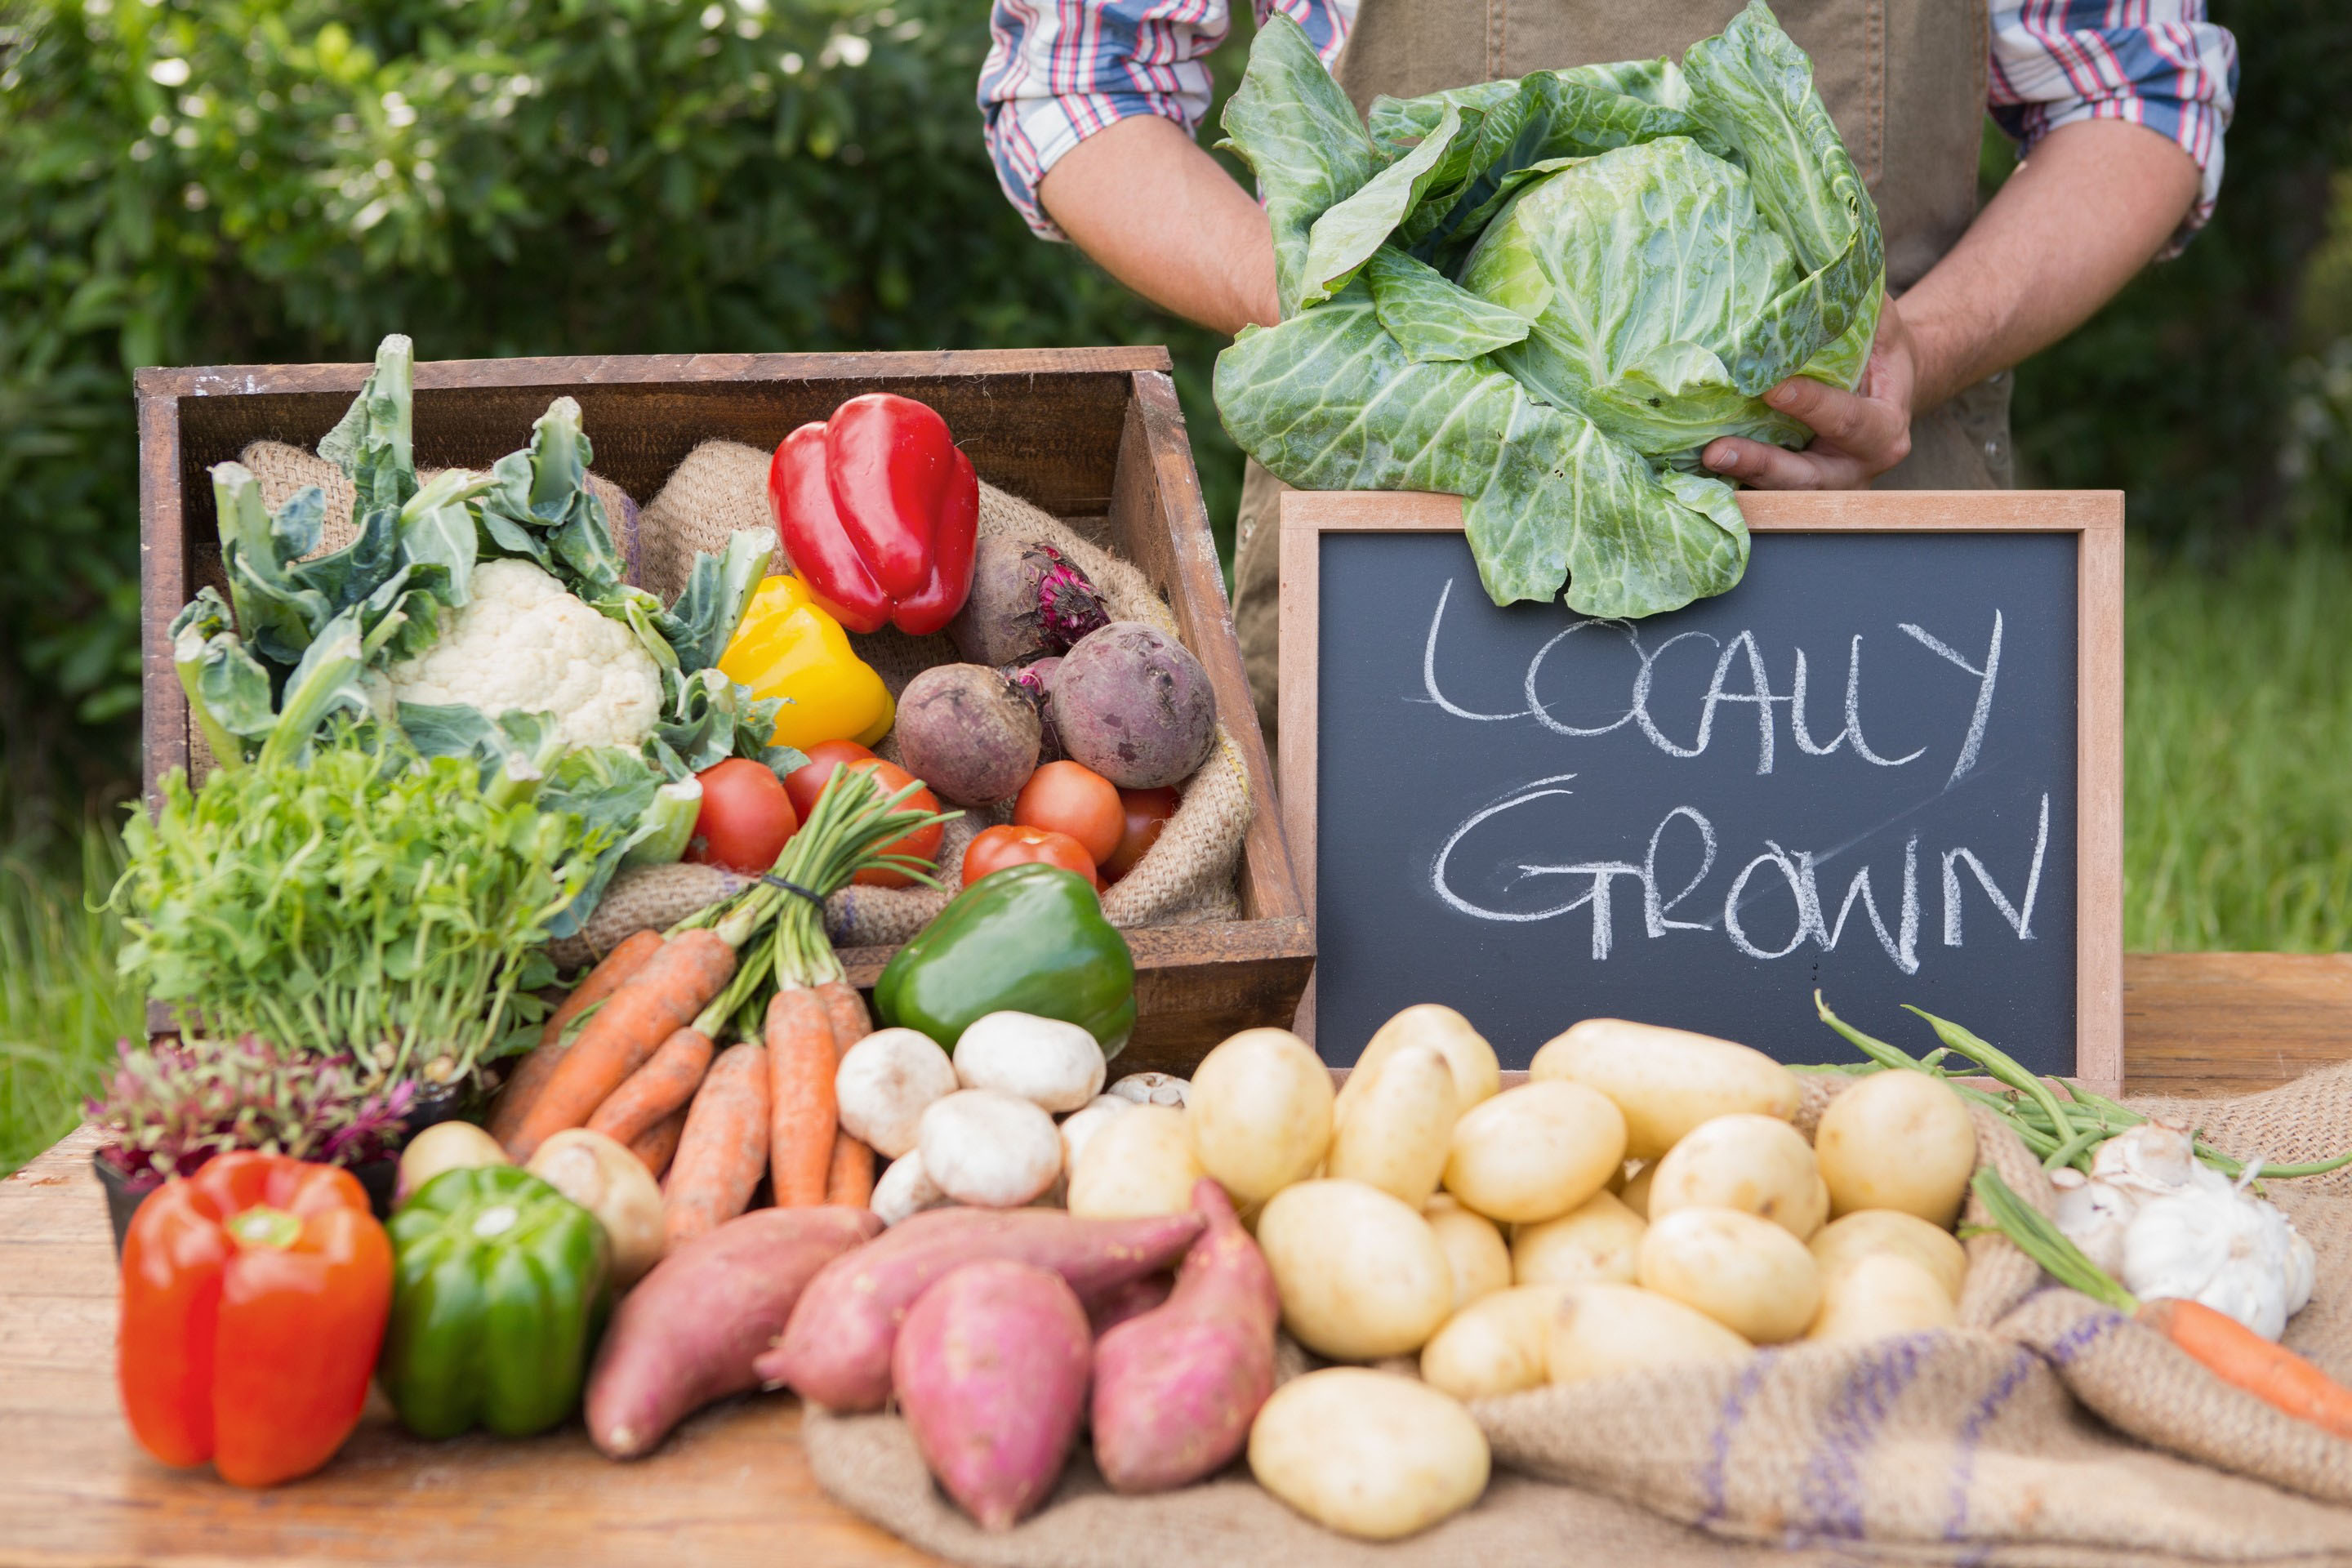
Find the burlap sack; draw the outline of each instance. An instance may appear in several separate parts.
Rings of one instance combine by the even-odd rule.
[[[1658,1568],[1770,1562],[2031,1564],[2352,1564],[2352,1447],[2221,1384],[2157,1334],[2053,1285],[2003,1237],[1973,1237],[1959,1329],[1862,1343],[1782,1346],[1732,1367],[1633,1375],[1481,1402],[1472,1407],[1493,1445],[1497,1480],[1476,1509],[1407,1542],[1376,1548],[1328,1535],[1290,1514],[1234,1471],[1208,1485],[1154,1499],[1113,1498],[1081,1458],[1046,1510],[1005,1536],[983,1536],[932,1487],[896,1416],[809,1417],[805,1436],[819,1481],[845,1505],[919,1544],[962,1561],[1028,1568],[1253,1562],[1488,1564],[1547,1558]],[[2258,1097],[2174,1106],[2234,1153],[2289,1161],[2316,1158],[2352,1138],[2352,1063]],[[2286,1342],[2339,1378],[2352,1377],[2352,1197],[2276,1184],[2277,1194],[2320,1257],[2315,1300],[2290,1325]],[[1980,1113],[1980,1156],[2029,1202],[2047,1210],[2055,1193],[2013,1133]],[[1803,1126],[1839,1085],[1809,1082]]]
[[[1116,926],[1131,927],[1236,919],[1239,911],[1234,877],[1253,805],[1239,749],[1221,724],[1216,752],[1182,787],[1182,804],[1150,853],[1103,898],[1105,914]],[[716,549],[733,530],[773,525],[765,489],[770,454],[736,443],[713,439],[693,449],[646,508],[643,521],[645,586],[667,599],[682,586],[695,552]],[[1043,540],[1056,546],[1097,584],[1114,618],[1148,621],[1174,636],[1174,616],[1139,569],[1112,556],[1036,507],[982,483],[980,526],[983,534]],[[1008,819],[1007,806],[971,813],[950,831],[939,858],[944,890],[856,888],[835,896],[827,909],[833,940],[845,946],[895,944],[909,939],[936,915],[960,883],[963,847],[976,828]],[[877,635],[852,635],[856,650],[880,673],[894,699],[920,670],[960,658],[946,637],[918,638],[887,628]],[[887,738],[877,750],[895,760],[895,742]]]

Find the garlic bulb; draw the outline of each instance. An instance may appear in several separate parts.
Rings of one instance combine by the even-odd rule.
[[[2308,1302],[2315,1273],[2314,1251],[2280,1210],[2227,1177],[2197,1161],[2189,1133],[2151,1121],[2135,1127],[2099,1147],[2088,1179],[2071,1170],[2053,1173],[2059,1191],[2055,1216],[2058,1226],[2096,1264],[2140,1298],[2196,1300],[2275,1342],[2290,1316]]]

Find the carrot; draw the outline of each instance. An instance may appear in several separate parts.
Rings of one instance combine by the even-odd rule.
[[[834,1031],[836,1059],[873,1031],[872,1022],[863,999],[856,989],[839,979],[819,984],[814,989],[824,1003]]]
[[[875,1152],[844,1130],[837,1130],[827,1177],[824,1201],[826,1205],[863,1208],[870,1205],[875,1179]],[[821,983],[814,988],[824,1005],[834,1031],[836,1065],[853,1046],[873,1031],[870,1016],[859,993],[841,979]]]
[[[842,1129],[835,1133],[827,1176],[824,1201],[826,1205],[862,1208],[870,1206],[875,1183],[875,1151]]]
[[[585,1125],[625,1145],[670,1114],[687,1106],[703,1079],[715,1049],[709,1037],[690,1026],[676,1030],[654,1055],[604,1101]]]
[[[779,991],[770,1003],[764,1024],[770,1081],[771,1173],[777,1207],[811,1206],[824,1203],[836,1131],[835,1034],[823,1001],[813,988],[793,984]]]
[[[2288,1415],[2317,1426],[2339,1436],[2352,1438],[2352,1391],[2294,1352],[2265,1339],[2223,1313],[2191,1300],[2160,1299],[2142,1302],[2134,1314],[2136,1320],[2162,1334],[2224,1382],[2248,1392]]]
[[[2159,1299],[2142,1301],[2096,1265],[2045,1215],[2027,1205],[1990,1166],[1979,1172],[1970,1184],[2000,1231],[2062,1285],[2081,1291],[2164,1336],[2221,1381],[2251,1394],[2284,1414],[2352,1439],[2352,1391],[2291,1350],[2269,1341],[2228,1316],[2192,1300]]]
[[[658,1181],[670,1167],[680,1142],[688,1113],[688,1107],[680,1107],[627,1145]]]
[[[761,1177],[768,1155],[769,1099],[767,1052],[758,1044],[742,1043],[719,1055],[689,1109],[664,1194],[665,1255],[742,1214]]]
[[[612,995],[622,984],[638,973],[664,943],[660,934],[647,928],[632,934],[605,955],[556,1008],[544,1026],[539,1044],[515,1067],[499,1100],[488,1129],[502,1145],[511,1139],[569,1047],[562,1038],[566,1028],[582,1012]]]
[[[565,1054],[505,1147],[518,1163],[526,1163],[541,1142],[556,1131],[584,1125],[595,1110],[674,1033],[689,1022],[726,987],[737,966],[736,950],[714,930],[694,928],[669,939],[642,969],[612,994]]]

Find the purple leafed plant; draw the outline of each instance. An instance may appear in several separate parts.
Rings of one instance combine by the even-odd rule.
[[[351,1167],[391,1152],[418,1089],[413,1079],[368,1090],[352,1057],[282,1053],[250,1034],[232,1040],[189,1039],[178,1047],[134,1047],[128,1040],[119,1043],[119,1065],[103,1097],[88,1102],[88,1115],[110,1134],[99,1156],[142,1191],[170,1176],[188,1174],[215,1154],[242,1148]]]

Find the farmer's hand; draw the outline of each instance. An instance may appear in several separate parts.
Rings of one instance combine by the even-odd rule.
[[[1706,468],[1758,489],[1860,489],[1903,459],[1911,448],[1910,425],[1916,373],[1914,343],[1896,301],[1889,297],[1882,310],[1877,333],[1860,384],[1852,393],[1803,376],[1785,380],[1763,395],[1768,405],[1811,427],[1816,436],[1803,450],[1792,452],[1774,445],[1726,436],[1709,444],[1701,457]]]

